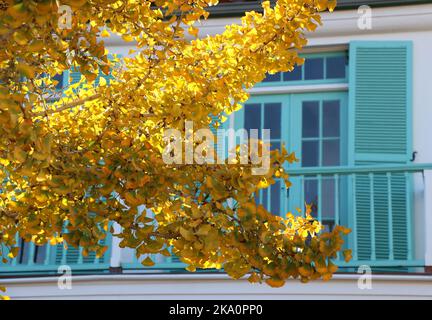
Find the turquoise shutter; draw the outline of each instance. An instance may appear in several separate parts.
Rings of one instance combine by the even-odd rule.
[[[103,256],[97,259],[95,252],[89,252],[88,256],[84,257],[82,254],[82,247],[76,248],[70,245],[65,250],[63,242],[53,246],[54,250],[51,250],[51,259],[55,265],[80,265],[103,264],[109,264],[109,260],[111,255],[112,234],[108,231],[106,237],[102,240],[100,242],[101,245],[107,245],[108,247]],[[64,227],[62,232],[67,232],[66,226]],[[110,222],[108,230],[110,230],[111,223]],[[88,267],[91,269],[91,266]]]
[[[55,253],[54,260],[56,265],[60,265],[65,264],[69,265],[96,264],[109,264],[110,254],[110,250],[106,251],[103,256],[98,259],[96,257],[96,252],[90,252],[87,257],[82,256],[81,252],[82,248],[76,248],[72,246],[68,246],[67,250],[64,249],[63,243],[55,245]],[[111,235],[109,233],[106,238],[101,241],[101,245],[106,245],[110,246],[111,239]]]
[[[349,113],[350,117],[349,160],[351,165],[405,164],[409,161],[412,152],[411,139],[411,84],[412,42],[364,42],[358,41],[350,43],[350,52]],[[392,174],[389,181],[386,174],[356,175],[356,184],[355,203],[357,228],[352,236],[357,237],[357,255],[360,260],[391,259],[400,260],[409,259],[411,231],[410,184],[409,177],[402,174]]]
[[[81,77],[81,73],[79,71],[77,67],[73,67],[69,72],[69,78],[68,80],[69,84],[74,84],[80,81]]]
[[[97,259],[95,252],[90,252],[87,257],[81,257],[81,249],[69,246],[65,253],[63,244],[58,244],[55,248],[54,258],[53,258],[56,264],[97,264],[109,264],[109,250],[106,251],[103,257]],[[80,81],[81,75],[78,68],[74,67],[69,72],[69,78],[68,80],[69,84],[74,84]],[[105,75],[101,71],[95,80],[95,85],[98,85],[101,77],[105,78],[109,85],[109,80],[113,78],[111,74]],[[110,247],[111,235],[101,241],[102,246],[107,242]],[[119,54],[118,57],[122,57]]]

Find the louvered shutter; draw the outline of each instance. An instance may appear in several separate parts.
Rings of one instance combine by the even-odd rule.
[[[69,79],[69,84],[74,84],[80,81],[81,77],[81,73],[80,73],[78,68],[77,67],[73,67],[69,72],[70,72]]]
[[[103,256],[98,259],[96,257],[96,252],[90,252],[87,257],[81,256],[81,248],[76,248],[72,246],[68,246],[66,252],[64,252],[64,246],[62,243],[56,245],[55,250],[55,257],[54,257],[56,265],[66,264],[70,265],[87,264],[109,264],[109,250],[107,250]],[[101,241],[101,245],[106,245],[106,244],[110,245],[111,237],[109,234],[107,237]]]
[[[367,42],[358,41],[350,43],[350,81],[349,86],[350,104],[349,108],[350,122],[350,165],[397,164],[404,164],[409,161],[411,154],[411,80],[412,46],[410,42]],[[356,175],[356,199],[357,229],[354,234],[357,239],[357,255],[360,260],[381,259],[390,259],[391,242],[395,260],[408,260],[410,225],[409,221],[411,212],[409,197],[410,193],[410,178],[402,174],[391,174],[390,190],[386,174],[375,174],[372,179],[369,175]],[[391,196],[391,208],[392,214],[389,220],[389,192]],[[389,233],[389,221],[392,221],[393,237]],[[374,219],[372,219],[372,209],[374,209]]]
[[[97,259],[95,252],[90,252],[88,256],[80,259],[81,253],[81,249],[69,246],[65,254],[63,244],[59,244],[55,246],[54,260],[56,264],[76,264],[80,263],[87,264],[92,264],[97,263],[102,264],[109,263],[109,250],[106,251],[102,258]],[[81,77],[81,73],[77,67],[73,67],[70,71],[69,78],[69,84],[74,84],[80,81]],[[101,77],[105,78],[108,84],[111,79],[113,78],[111,74],[107,75],[100,73],[99,74],[95,81],[95,85],[98,85]],[[108,237],[101,241],[102,246],[106,243],[110,246],[111,236],[106,236]],[[119,54],[118,57],[122,57]]]
[[[109,231],[106,237],[102,240],[100,242],[101,245],[108,245],[108,250],[106,250],[103,256],[97,259],[95,252],[89,252],[88,256],[84,257],[82,254],[82,248],[76,248],[72,246],[68,246],[66,251],[62,242],[53,247],[51,258],[54,264],[59,265],[65,264],[69,265],[94,264],[108,264],[109,262],[111,252],[110,248],[112,240],[112,235]],[[63,232],[67,232],[66,226],[64,227]],[[110,230],[111,224],[110,222],[108,230]],[[91,269],[90,265],[88,269]]]
[[[68,246],[66,250],[63,243],[58,243],[60,244],[55,245],[55,249],[53,253],[54,257],[54,264],[58,265],[71,264],[77,264],[79,258],[80,252],[79,248],[75,248],[72,246]],[[67,232],[67,230],[65,226],[63,228],[63,233]]]

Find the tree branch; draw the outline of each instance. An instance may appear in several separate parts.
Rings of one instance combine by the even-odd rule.
[[[100,92],[91,96],[74,101],[71,102],[66,104],[54,110],[48,110],[41,112],[35,113],[32,115],[36,117],[39,116],[45,116],[56,113],[61,112],[65,110],[71,109],[77,106],[81,105],[86,102],[95,100],[101,97],[101,96]],[[150,117],[154,117],[154,114],[144,114],[140,116],[151,118]]]
[[[84,98],[65,104],[61,107],[58,108],[54,110],[48,110],[41,112],[35,113],[32,115],[37,116],[42,116],[56,113],[69,109],[73,108],[77,106],[81,105],[86,102],[98,99],[101,95],[99,93],[88,97]]]

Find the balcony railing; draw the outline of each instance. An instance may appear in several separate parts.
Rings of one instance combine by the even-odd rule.
[[[373,268],[403,271],[412,271],[425,266],[426,230],[416,230],[416,225],[424,226],[424,219],[431,214],[429,205],[423,206],[423,201],[432,195],[432,190],[426,190],[431,186],[425,187],[425,175],[428,170],[432,171],[432,164],[414,164],[410,165],[370,165],[350,167],[300,168],[288,169],[293,186],[287,196],[287,206],[311,202],[310,191],[306,186],[313,183],[316,191],[311,200],[315,201],[313,215],[330,229],[337,223],[353,229],[344,246],[353,250],[353,260],[347,263],[340,258],[336,261],[339,266],[350,270],[361,265],[368,265]],[[106,242],[110,247],[102,258],[97,259],[93,253],[86,257],[82,257],[82,249],[71,248],[64,250],[63,245],[37,247],[33,244],[19,241],[20,251],[18,257],[7,264],[0,264],[0,274],[38,274],[57,273],[58,266],[67,265],[74,271],[89,273],[108,272],[111,255],[121,257],[120,264],[123,270],[143,272],[181,272],[185,266],[177,257],[168,258],[159,256],[153,257],[156,264],[152,267],[144,267],[131,251],[129,259],[125,258],[124,249],[118,248],[108,235]],[[415,239],[419,239],[425,243],[416,243]]]
[[[305,188],[306,184],[313,182],[317,185],[317,193],[314,214],[316,218],[329,228],[337,224],[343,225],[353,229],[344,246],[353,250],[353,259],[347,263],[339,256],[336,262],[340,267],[349,269],[368,264],[371,268],[404,271],[425,267],[424,256],[417,259],[415,253],[414,232],[414,203],[420,195],[415,196],[414,188],[424,192],[424,183],[423,179],[425,170],[432,170],[432,164],[414,164],[412,165],[370,165],[351,167],[299,168],[288,170],[295,190],[290,190],[289,203],[294,204],[308,203]],[[173,271],[182,269],[186,266],[177,259],[158,257],[153,257],[160,261],[151,267],[144,267],[134,256],[131,261],[122,265],[124,269],[169,270]],[[329,197],[329,185],[332,190]],[[326,207],[323,202],[328,202]]]
[[[66,250],[63,244],[38,246],[31,242],[25,242],[21,239],[17,238],[17,242],[19,249],[18,256],[6,263],[0,262],[0,274],[58,274],[60,266],[69,266],[73,272],[90,273],[107,272],[110,266],[111,244],[111,236],[109,235],[102,241],[108,243],[108,249],[102,257],[98,258],[94,252],[90,252],[87,257],[82,255],[83,248],[78,248],[70,247]]]
[[[308,202],[305,195],[305,184],[309,181],[314,181],[317,186],[316,208],[314,213],[317,219],[325,224],[328,220],[333,221],[330,225],[339,224],[349,227],[352,231],[347,240],[346,247],[353,250],[353,259],[347,263],[339,259],[336,263],[341,267],[356,267],[362,265],[367,265],[379,268],[383,267],[387,268],[424,267],[424,255],[418,260],[415,254],[416,243],[415,243],[414,212],[415,202],[423,199],[419,193],[424,197],[424,170],[432,170],[432,164],[414,164],[412,165],[370,165],[351,167],[301,168],[289,170],[293,185],[301,184],[300,195],[301,203]],[[331,203],[332,212],[325,212],[324,200]],[[325,199],[324,192],[328,198],[329,193],[324,187],[333,189],[330,193],[335,199]],[[417,217],[422,213],[417,212]]]

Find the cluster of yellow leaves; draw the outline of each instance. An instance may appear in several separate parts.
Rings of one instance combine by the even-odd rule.
[[[5,296],[0,294],[0,300],[10,300],[10,297],[9,296]],[[5,292],[6,290],[6,288],[4,287],[0,286],[0,292]]]
[[[166,165],[161,157],[165,145],[163,134],[166,129],[185,131],[185,120],[193,120],[195,128],[208,127],[214,115],[221,119],[240,108],[248,98],[247,90],[264,79],[266,72],[288,71],[304,61],[297,54],[307,42],[303,32],[313,31],[320,22],[319,12],[334,8],[334,0],[280,0],[272,7],[268,1],[263,3],[263,13],[247,12],[239,25],[228,26],[222,34],[198,39],[197,21],[208,18],[207,6],[217,4],[212,0],[75,0],[61,1],[73,8],[72,28],[59,28],[58,2],[53,0],[31,1],[6,0],[0,10],[0,244],[6,249],[1,255],[15,257],[15,234],[38,245],[63,241],[72,246],[83,246],[84,255],[93,250],[100,257],[106,249],[100,244],[113,221],[121,225],[121,246],[135,248],[138,256],[144,255],[143,265],[151,266],[154,262],[146,255],[158,253],[166,255],[175,254],[189,265],[188,270],[199,268],[223,268],[235,279],[251,272],[250,282],[265,280],[271,286],[280,286],[289,277],[298,277],[303,281],[319,278],[329,279],[336,268],[331,261],[341,249],[346,228],[337,227],[330,233],[318,234],[321,226],[308,215],[300,217],[289,214],[285,219],[274,215],[255,203],[253,194],[281,179],[290,187],[284,165],[296,159],[284,149],[271,152],[271,169],[263,176],[252,175],[252,164],[206,165]],[[117,34],[136,48],[135,57],[111,63],[101,37]],[[78,68],[83,76],[81,81],[60,93],[56,89],[55,75],[72,68]],[[111,73],[113,77],[109,85],[98,75]],[[146,206],[142,213],[137,206]],[[194,36],[191,41],[185,31]]]

